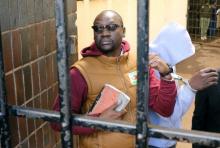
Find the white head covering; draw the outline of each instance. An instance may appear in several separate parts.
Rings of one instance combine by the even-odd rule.
[[[172,66],[174,66],[181,61],[191,56],[195,53],[195,48],[187,31],[186,28],[185,28],[179,24],[174,22],[172,22],[170,23],[164,27],[162,29],[159,34],[156,38],[149,46],[150,53],[155,53],[169,64]]]

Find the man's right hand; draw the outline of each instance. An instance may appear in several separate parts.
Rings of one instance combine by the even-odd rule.
[[[193,75],[189,81],[189,85],[194,89],[197,90],[201,90],[210,86],[218,83],[218,73],[216,69],[210,68],[205,68],[201,70]]]
[[[101,118],[111,120],[109,119],[113,120],[111,119],[117,120],[115,119],[120,119],[120,117],[126,113],[126,110],[124,110],[120,112],[115,111],[115,108],[118,106],[117,101],[115,104],[106,110],[102,113],[101,114],[99,117]]]
[[[157,70],[161,73],[163,74],[168,72],[169,70],[169,68],[166,62],[157,55],[152,53],[150,53],[149,56],[149,66]]]

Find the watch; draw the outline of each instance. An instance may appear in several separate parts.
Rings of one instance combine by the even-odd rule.
[[[169,69],[167,73],[160,73],[161,77],[165,77],[165,76],[169,75],[169,74],[174,72],[173,68],[168,64],[167,65]]]

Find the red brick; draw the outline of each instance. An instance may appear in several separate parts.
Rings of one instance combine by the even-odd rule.
[[[36,33],[36,28],[37,27],[33,26],[29,28],[30,37],[31,39],[29,43],[30,51],[31,60],[35,60],[38,56],[37,55],[37,48]]]
[[[39,71],[37,62],[36,62],[31,65],[32,69],[33,84],[33,92],[34,94],[32,95],[36,95],[40,92],[39,77]]]
[[[41,99],[42,110],[43,109],[48,109],[48,100],[47,102],[48,98],[48,95],[46,90],[43,94],[42,92]]]
[[[26,119],[24,118],[18,118],[19,126],[19,131],[21,139],[22,140],[24,140],[27,136],[27,130]]]
[[[56,27],[55,20],[51,20],[53,21],[50,21],[50,26],[51,30],[50,28],[51,33],[49,34],[51,34],[50,41],[50,51],[53,51],[57,49],[56,40]]]
[[[55,98],[53,93],[53,89],[51,87],[48,91],[48,109],[51,110],[52,108],[53,103]]]
[[[13,66],[12,64],[12,60],[11,45],[11,33],[9,32],[10,33],[6,33],[2,34],[2,39],[3,55],[4,67],[4,71],[7,72],[11,70],[12,70]]]
[[[47,84],[46,71],[46,64],[45,59],[43,59],[39,61],[39,66],[40,80],[40,87],[41,91],[47,88]]]
[[[20,30],[21,36],[21,42],[22,46],[21,51],[22,60],[22,64],[26,64],[26,63],[30,62],[30,47],[29,43],[31,39],[30,40],[30,35],[29,28],[26,27],[26,28]]]
[[[18,131],[18,125],[17,118],[12,116],[9,116],[10,131],[12,132],[11,137],[12,135],[11,141],[12,147],[14,147],[18,144],[19,140]]]
[[[38,53],[38,57],[40,57],[44,55],[44,27],[43,23],[40,23],[35,26],[36,32],[35,31],[36,39],[35,37]]]
[[[15,68],[21,65],[22,64],[21,51],[21,41],[20,34],[19,30],[15,30],[17,31],[13,31],[12,34],[12,49],[13,53],[14,65]]]
[[[45,37],[44,35],[45,45],[45,54],[48,54],[50,51],[50,40],[52,37],[51,33],[50,22],[49,21],[45,23],[44,22],[44,27],[45,31],[44,29],[45,35],[44,33]]]
[[[34,133],[29,139],[30,148],[37,148],[36,142],[36,138]]]
[[[47,74],[46,72],[47,76],[47,82],[48,86],[52,85],[53,79],[53,69],[52,65],[53,63],[52,59],[52,55],[51,55],[47,57],[46,60],[46,66]]]
[[[23,104],[25,99],[24,96],[24,91],[23,76],[21,68],[20,70],[16,71],[15,74],[15,82],[17,93],[17,105],[22,105]]]
[[[32,96],[32,82],[31,78],[32,80],[31,76],[32,77],[31,73],[31,69],[29,65],[23,68],[24,78],[24,83],[25,93],[25,97],[26,101],[30,99]]]
[[[10,75],[6,75],[5,79],[6,85],[6,92],[7,100],[8,104],[15,105],[16,105],[15,93],[14,88],[14,81],[13,76],[11,73]]]
[[[39,129],[36,133],[37,143],[37,147],[39,148],[43,148],[43,134],[42,129]]]

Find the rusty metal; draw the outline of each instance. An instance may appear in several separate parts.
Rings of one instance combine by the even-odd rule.
[[[4,148],[10,148],[11,146],[11,138],[9,125],[8,118],[7,102],[6,97],[6,90],[5,85],[6,87],[5,80],[4,66],[3,59],[2,39],[1,36],[2,36],[1,31],[1,26],[0,28],[0,129],[1,147]]]
[[[165,139],[174,140],[182,142],[192,143],[196,143],[209,146],[218,147],[220,146],[220,134],[207,132],[194,131],[190,131],[181,129],[165,128],[148,124],[149,129],[149,133],[148,136],[151,137],[155,137]],[[72,122],[73,120],[73,125],[79,125],[84,127],[88,127],[109,131],[114,132],[118,132],[127,133],[135,136],[138,133],[136,129],[136,125],[127,122],[119,121],[110,122],[109,120],[99,119],[99,118],[73,114],[71,118]],[[42,119],[46,121],[59,123],[60,121],[60,116],[59,112],[52,111],[48,110],[31,108],[25,107],[13,106],[9,106],[9,113],[10,115],[22,117],[36,119]]]
[[[148,9],[149,4],[149,0],[139,0],[138,3],[138,31],[137,56],[137,69],[138,71],[137,76],[138,80],[137,87],[137,122],[136,127],[137,125],[136,146],[138,148],[146,148],[147,144],[147,136],[148,132],[147,121],[148,105],[149,87],[148,82],[149,78],[148,69],[148,57],[149,45],[148,47],[149,40],[149,36],[148,38],[149,32],[149,24],[148,15],[149,7]]]
[[[69,74],[68,54],[67,47],[68,49],[67,42],[67,17],[66,10],[67,12],[66,5],[67,1],[65,0],[56,0],[56,5],[55,3],[56,9],[56,22],[57,42],[57,47],[58,45],[57,54],[58,67],[59,83],[59,87],[60,109],[61,119],[60,117],[61,125],[61,137],[62,147],[65,148],[71,148],[73,147],[72,138],[72,134],[71,117],[70,101],[69,88],[69,77],[68,72]]]
[[[61,102],[61,112],[57,112],[48,110],[15,106],[8,106],[6,100],[6,93],[4,75],[2,48],[1,41],[0,44],[0,106],[0,131],[1,145],[0,147],[5,148],[11,147],[9,126],[8,121],[8,115],[25,118],[36,119],[41,119],[45,121],[60,123],[62,128],[61,131],[62,147],[68,148],[72,147],[72,138],[71,127],[75,125],[94,128],[114,132],[120,132],[130,134],[136,136],[136,147],[141,148],[147,147],[147,137],[154,137],[184,142],[195,143],[209,146],[218,147],[220,146],[220,134],[215,133],[192,131],[177,129],[164,128],[147,124],[148,101],[147,100],[149,94],[148,77],[148,60],[149,26],[149,0],[138,0],[138,55],[138,80],[137,93],[138,97],[137,106],[137,124],[135,125],[127,122],[117,121],[112,122],[94,117],[90,117],[76,114],[71,115],[70,110],[68,71],[68,64],[66,24],[66,0],[56,0],[56,16],[57,38],[57,42],[58,48],[57,53],[59,77],[59,95]]]

